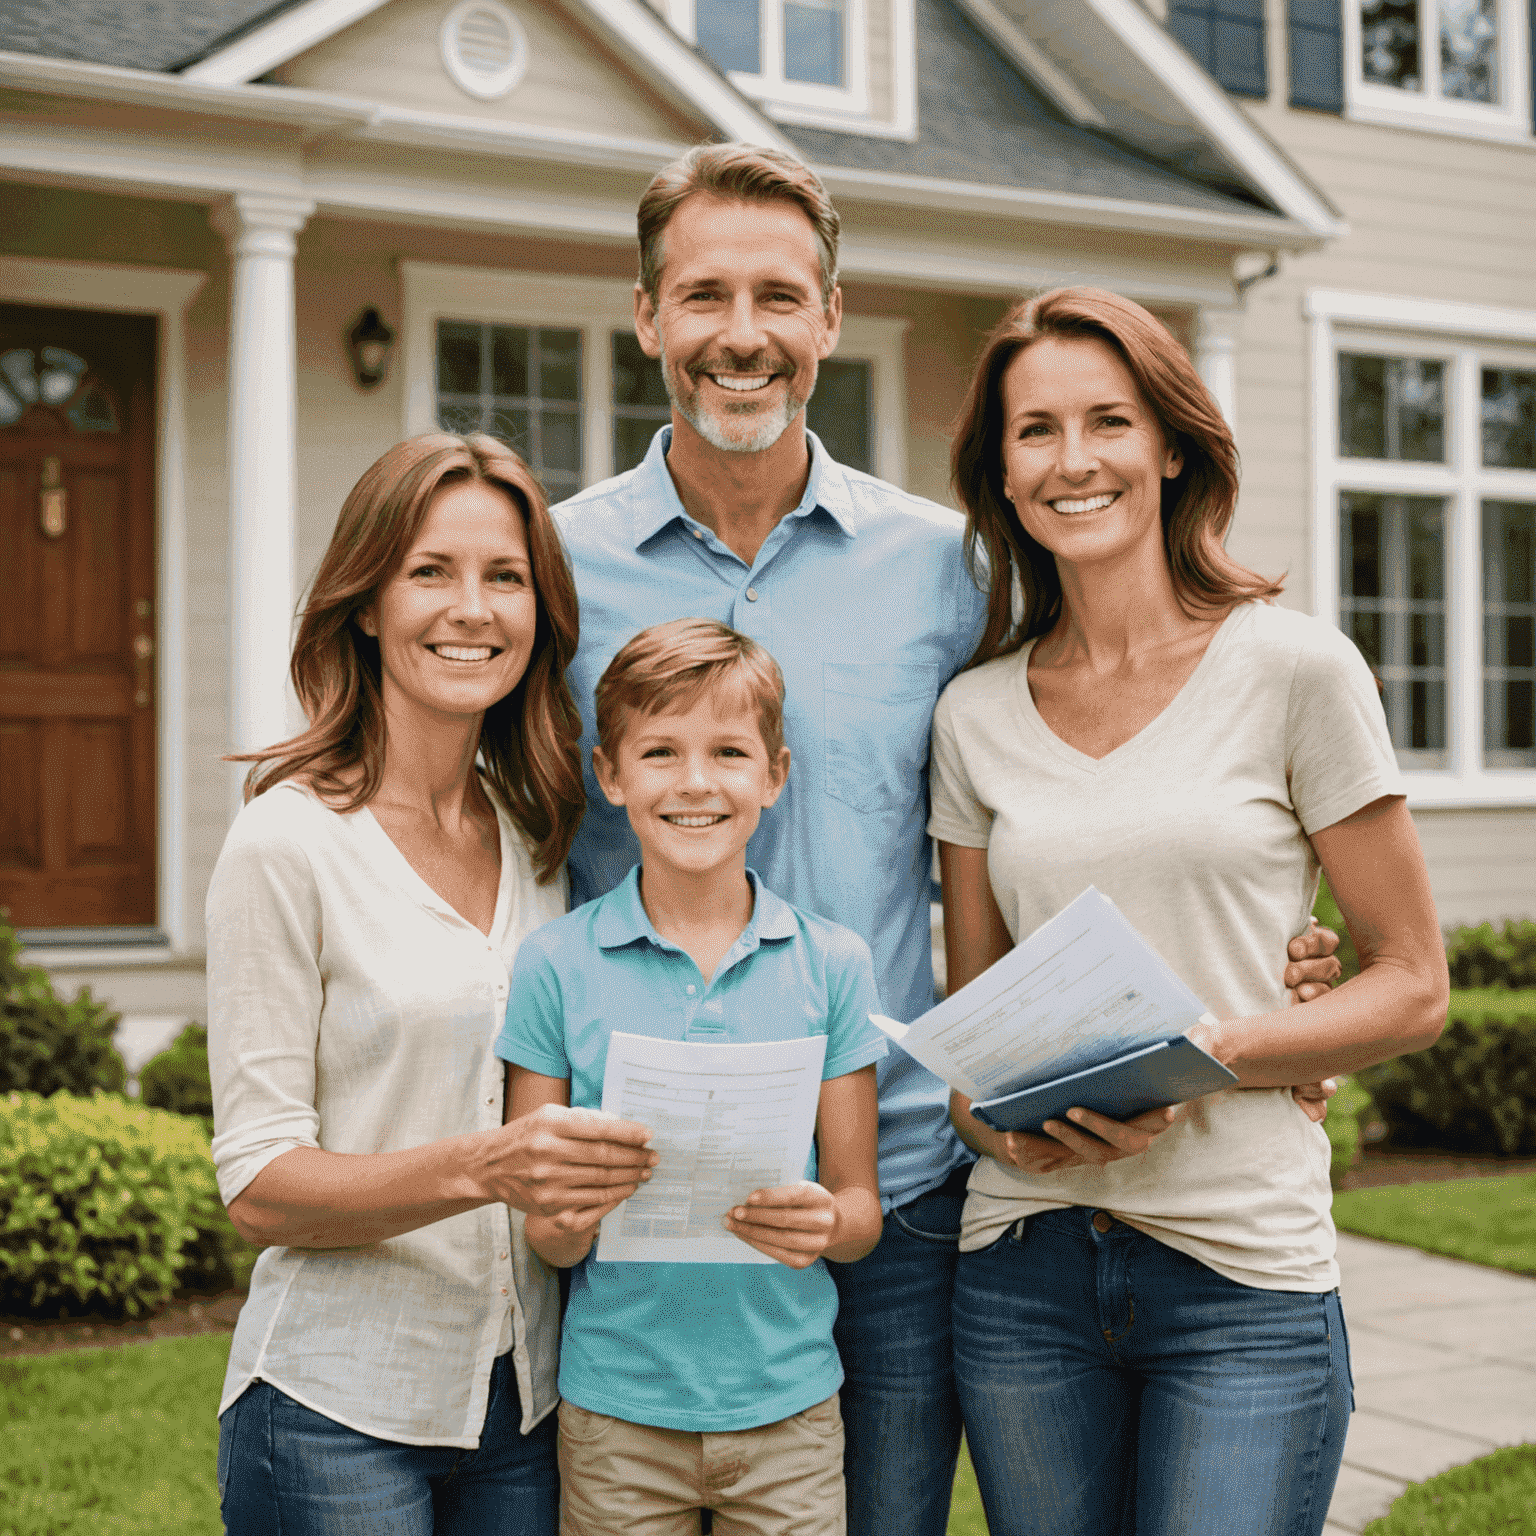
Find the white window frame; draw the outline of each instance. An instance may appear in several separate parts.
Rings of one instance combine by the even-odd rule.
[[[771,108],[771,115],[779,120],[860,131],[862,126],[851,120],[867,117],[870,110],[868,3],[892,6],[893,46],[900,35],[896,28],[912,34],[914,25],[911,0],[845,0],[846,36],[846,85],[835,87],[788,80],[783,75],[783,0],[760,0],[762,19],[761,72],[726,71],[728,80],[746,96]],[[697,44],[695,0],[660,0],[671,27],[690,42]]]
[[[1536,311],[1316,289],[1305,296],[1305,311],[1311,323],[1314,613],[1337,625],[1340,618],[1338,499],[1342,490],[1439,496],[1447,500],[1446,577],[1447,769],[1405,769],[1411,806],[1444,807],[1536,806],[1536,769],[1486,767],[1483,763],[1483,640],[1481,506],[1484,497],[1536,502],[1536,472],[1481,466],[1481,370],[1484,365],[1536,369]],[[1342,351],[1439,359],[1445,363],[1446,461],[1434,464],[1344,458],[1339,454],[1338,354]]]
[[[1363,75],[1363,33],[1359,0],[1344,0],[1345,85],[1348,117],[1358,121],[1503,141],[1530,142],[1532,130],[1526,0],[1499,0],[1499,54],[1500,102],[1493,104],[1466,102],[1440,97],[1438,0],[1418,0],[1423,70],[1419,92],[1366,82]]]
[[[612,374],[610,332],[633,328],[633,284],[615,280],[402,260],[399,264],[402,293],[403,430],[407,436],[436,430],[436,334],[438,319],[580,330],[582,334],[582,486],[592,485],[612,475]],[[907,424],[904,346],[907,320],[846,315],[836,357],[871,363],[871,433],[874,473],[895,485],[905,485]]]

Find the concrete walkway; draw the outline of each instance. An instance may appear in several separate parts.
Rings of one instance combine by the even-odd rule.
[[[1343,1465],[1325,1532],[1356,1533],[1385,1512],[1407,1485],[1477,1458],[1500,1446],[1536,1441],[1536,1280],[1422,1253],[1418,1250],[1340,1233],[1339,1242],[1343,1301],[1350,1338],[1357,1406],[1347,1438]]]

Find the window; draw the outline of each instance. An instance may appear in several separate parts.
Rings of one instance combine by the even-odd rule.
[[[1353,295],[1313,295],[1318,400],[1318,522],[1320,604],[1355,641],[1379,679],[1393,744],[1421,803],[1536,802],[1536,314],[1515,317],[1523,347],[1453,333],[1459,315],[1494,330],[1498,313],[1465,306],[1420,306],[1439,326],[1417,336],[1345,325]],[[1414,305],[1382,299],[1376,307],[1413,319]],[[1343,312],[1338,321],[1316,311],[1330,306]]]
[[[1167,22],[1169,30],[1224,88],[1237,94],[1261,98],[1267,95],[1264,0],[1171,0]]]
[[[868,112],[865,0],[667,0],[666,11],[675,29],[691,39],[745,94],[782,105],[825,109],[843,113]],[[912,25],[908,15],[897,19],[897,24]]]
[[[485,431],[510,444],[529,462],[553,502],[640,462],[670,411],[659,362],[643,355],[632,329],[633,290],[628,283],[401,262],[404,314],[402,364],[406,379],[406,433],[434,430]],[[808,424],[840,462],[902,484],[905,473],[904,321],[845,316],[838,354],[821,365],[816,391],[807,409]]]
[[[1530,136],[1525,7],[1516,0],[1344,0],[1350,64],[1352,116],[1504,136]]]

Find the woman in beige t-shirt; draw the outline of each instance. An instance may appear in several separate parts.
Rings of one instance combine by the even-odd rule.
[[[1021,306],[994,333],[980,361],[954,452],[955,479],[989,575],[991,615],[974,665],[947,688],[934,719],[931,831],[941,846],[950,986],[964,985],[1091,883],[1112,898],[1221,1021],[1190,1034],[1238,1076],[1240,1087],[1122,1125],[1076,1109],[1041,1136],[992,1132],[955,1096],[953,1121],[981,1158],[970,1182],[955,1303],[956,1376],[992,1536],[1167,1532],[1185,1536],[1301,1536],[1322,1530],[1352,1402],[1329,1211],[1328,1143],[1285,1086],[1356,1069],[1432,1042],[1444,1019],[1447,982],[1438,923],[1374,682],[1354,646],[1332,626],[1271,605],[1280,588],[1238,565],[1222,548],[1238,492],[1233,439],[1184,352],[1152,315],[1114,294],[1060,290]],[[1362,954],[1362,973],[1331,996],[1291,1012],[1270,958],[1306,927],[1322,865]]]

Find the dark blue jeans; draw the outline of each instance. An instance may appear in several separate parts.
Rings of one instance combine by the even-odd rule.
[[[495,1362],[479,1449],[407,1446],[361,1433],[303,1406],[265,1382],[254,1382],[221,1417],[218,1480],[226,1536],[499,1536],[556,1536],[559,1504],[555,1414],[551,1413],[526,1437],[520,1433],[521,1407],[510,1351]]]
[[[1340,1463],[1352,1400],[1347,1341],[1338,1296],[1247,1288],[1118,1221],[1100,1233],[1089,1209],[1074,1207],[1027,1218],[983,1251],[960,1255],[954,1322],[956,1374],[968,1440],[992,1536],[1316,1536],[1322,1530]]]
[[[945,1536],[962,1423],[952,1369],[951,1313],[967,1165],[945,1185],[887,1214],[879,1244],[867,1257],[853,1264],[828,1264],[841,1299],[834,1333],[846,1375],[840,1398],[843,1416],[849,1536]]]

